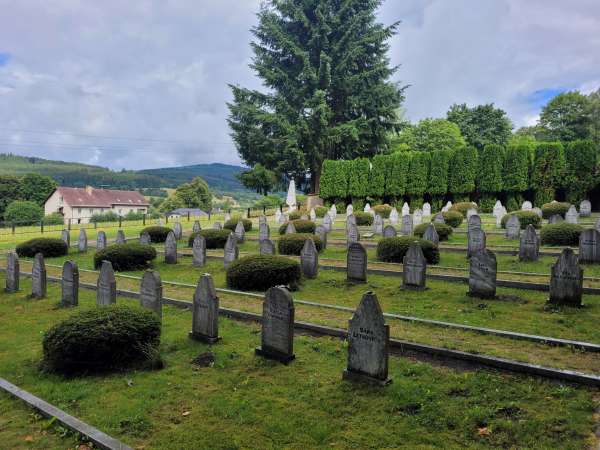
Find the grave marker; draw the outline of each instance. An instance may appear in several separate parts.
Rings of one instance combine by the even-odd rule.
[[[313,279],[317,277],[318,273],[318,252],[314,243],[313,239],[306,239],[303,247],[301,251],[300,257],[301,267],[303,276],[309,279]]]
[[[259,225],[265,223],[263,224],[267,224],[268,221],[266,215],[260,215],[259,218]]]
[[[556,224],[564,222],[564,221],[563,217],[559,214],[553,214],[549,219],[549,224]]]
[[[468,243],[467,244],[467,257],[469,258],[475,253],[485,249],[486,247],[486,233],[480,228],[475,228],[468,231],[467,236]]]
[[[522,205],[521,209],[525,211],[531,211],[533,207],[532,203],[529,201],[524,201],[522,204]]]
[[[353,206],[352,204],[348,204],[346,208],[346,217],[347,217],[353,214]]]
[[[78,252],[82,253],[87,251],[88,242],[86,230],[83,228],[81,228],[79,233],[77,246],[78,244]]]
[[[532,209],[532,213],[533,212],[541,218],[543,218],[543,212],[540,207],[535,207]]]
[[[468,219],[468,223],[467,227],[468,231],[470,231],[476,228],[482,229],[481,228],[482,223],[481,218],[478,214],[474,214]]]
[[[322,225],[326,228],[327,232],[331,231],[332,227],[332,222],[331,217],[329,214],[325,214],[322,221]]]
[[[371,208],[369,203],[366,203],[363,209],[363,210],[365,213],[369,213],[371,212]]]
[[[106,235],[104,231],[100,230],[97,234],[96,241],[96,251],[105,249],[107,245],[107,240]]]
[[[426,228],[424,233],[423,235],[423,239],[430,241],[436,245],[437,247],[439,244],[439,236],[436,229],[434,224],[430,223]]]
[[[420,246],[417,242],[410,243],[410,245],[408,250],[403,259],[403,288],[407,289],[424,290],[426,282],[426,271],[427,263]]]
[[[468,295],[484,299],[489,298],[494,298],[496,294],[496,284],[497,264],[495,254],[485,248],[473,254],[469,261],[469,291]]]
[[[425,202],[422,207],[423,211],[422,216],[423,214],[423,218],[431,216],[431,207],[430,203],[426,202]]]
[[[179,240],[182,238],[183,233],[182,226],[180,222],[176,222],[174,225],[173,229],[173,233],[174,233],[176,239]]]
[[[140,244],[145,245],[150,245],[151,243],[151,238],[150,234],[146,231],[145,231],[141,233],[140,238]]]
[[[273,242],[269,239],[263,239],[259,241],[259,249],[260,255],[271,255],[275,254],[275,246]]]
[[[118,230],[117,233],[116,237],[115,244],[124,244],[126,241],[125,235],[123,230]]]
[[[197,219],[196,221],[194,221],[192,229],[192,233],[195,233],[193,234],[200,232],[202,228],[200,223]]]
[[[271,288],[266,292],[263,304],[262,321],[261,346],[255,350],[256,354],[269,359],[273,359],[286,364],[295,358],[293,351],[294,325],[294,315],[295,311],[292,297],[286,286],[277,286]]]
[[[373,233],[381,235],[383,232],[383,221],[382,217],[378,214],[375,214],[373,222],[373,226],[372,229]]]
[[[66,244],[69,249],[70,246],[70,233],[68,230],[64,229],[63,229],[61,233],[61,240]]]
[[[101,267],[97,282],[97,306],[106,306],[116,303],[116,280],[112,264],[108,261],[102,261]]]
[[[320,238],[322,245],[322,249],[326,249],[327,248],[327,244],[328,230],[322,225],[318,225],[315,230],[315,235],[316,235]]]
[[[285,230],[285,234],[294,234],[296,233],[296,229],[294,224],[292,222],[288,222],[288,223]]]
[[[600,232],[595,229],[586,229],[581,232],[579,239],[579,262],[591,264],[600,263]]]
[[[583,271],[579,265],[578,258],[570,248],[566,248],[562,252],[557,261],[551,268],[550,293],[549,300],[549,304],[574,306],[578,307],[582,305],[583,281]]]
[[[537,261],[539,258],[539,249],[540,243],[535,229],[532,224],[528,224],[524,232],[520,237],[519,254],[519,261]]]
[[[267,239],[271,238],[270,237],[270,228],[268,224],[266,223],[260,223],[259,226],[259,241]]]
[[[311,208],[309,215],[310,216],[310,220],[314,222],[315,221],[316,221],[317,216],[314,208]]]
[[[221,339],[218,335],[219,299],[216,292],[212,278],[210,274],[203,274],[200,278],[197,284],[193,299],[192,314],[192,330],[189,334],[189,338],[207,343],[213,344]]]
[[[7,255],[6,280],[5,278],[5,291],[8,293],[13,293],[19,291],[20,273],[20,268],[19,257],[14,251],[10,251]]]
[[[60,305],[63,307],[73,307],[78,305],[79,279],[79,273],[77,264],[73,261],[67,261],[63,264],[62,273],[62,277],[61,284],[62,292]]]
[[[518,216],[514,215],[510,215],[506,223],[506,232],[505,234],[507,239],[519,239],[521,230],[521,226],[520,221]]]
[[[469,208],[467,211],[466,215],[467,223],[471,217],[475,215],[477,215],[478,212],[476,208]]]
[[[39,299],[46,297],[47,289],[47,275],[46,268],[43,255],[42,253],[37,253],[34,258],[32,269],[32,289],[31,293],[30,298]]]
[[[347,244],[348,245],[355,242],[359,242],[360,240],[360,234],[358,228],[355,224],[351,223],[349,223],[346,228]]]
[[[574,205],[571,205],[569,209],[565,215],[565,220],[567,223],[576,224],[578,223],[578,219],[579,215]]]
[[[434,216],[434,222],[437,223],[445,224],[445,220],[441,211]]]
[[[236,226],[235,229],[235,233],[237,240],[239,243],[243,243],[245,239],[245,230],[243,222],[241,220],[239,221],[238,221]]]
[[[410,214],[410,208],[407,202],[404,202],[402,208],[402,216],[405,216]]]
[[[587,217],[591,215],[591,202],[588,200],[582,200],[580,204],[580,216],[585,217]]]
[[[396,230],[393,225],[388,225],[384,227],[383,232],[383,237],[385,238],[389,237],[393,237],[397,236],[397,234]]]
[[[213,225],[213,229],[215,229],[219,230],[223,229],[222,224],[219,222],[215,222]]]
[[[350,244],[347,251],[347,280],[354,282],[367,282],[367,253],[364,247],[360,243],[356,242]]]
[[[139,298],[141,307],[153,311],[162,320],[162,302],[163,288],[161,279],[159,273],[155,271],[146,270],[141,280],[140,291],[140,296]]]
[[[206,241],[204,237],[200,235],[194,237],[192,245],[193,267],[203,267],[206,263]]]
[[[416,226],[420,225],[422,222],[422,220],[423,214],[421,209],[416,209],[413,214],[413,225]]]
[[[389,218],[390,222],[392,225],[396,225],[398,223],[399,219],[399,215],[397,210],[396,207],[393,207],[390,213]]]
[[[348,226],[350,224],[352,224],[356,226],[356,218],[354,214],[350,214],[352,215],[347,216],[346,222],[346,226]]]
[[[239,249],[237,243],[237,238],[235,234],[231,233],[228,237],[224,249],[224,267],[227,268],[231,263],[239,258]]]
[[[226,212],[224,215],[224,222],[227,222],[231,220],[231,216],[229,212]]]
[[[177,240],[173,231],[169,231],[169,232],[165,241],[164,250],[164,259],[165,263],[170,264],[176,264],[178,255],[177,254]]]
[[[401,222],[401,234],[405,236],[411,236],[413,233],[413,217],[409,215],[406,215],[402,217]]]

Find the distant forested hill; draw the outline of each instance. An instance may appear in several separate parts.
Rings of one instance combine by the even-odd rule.
[[[136,173],[143,175],[158,177],[163,180],[171,186],[176,186],[189,181],[196,176],[202,177],[209,185],[214,190],[222,192],[233,192],[246,190],[236,177],[236,175],[245,169],[243,167],[217,163],[211,164],[201,164],[177,167],[142,170]]]

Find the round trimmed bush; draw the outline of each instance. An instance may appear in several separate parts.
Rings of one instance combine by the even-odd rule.
[[[54,257],[68,255],[68,247],[66,243],[60,239],[56,238],[35,238],[17,245],[15,251],[21,257],[34,257],[37,253],[41,253],[45,257]]]
[[[583,226],[576,224],[564,223],[550,224],[542,227],[540,235],[542,245],[550,245],[573,246],[578,245],[580,233],[583,231]]]
[[[161,324],[157,316],[148,310],[123,306],[112,305],[84,311],[74,315],[54,326],[45,333],[43,340],[43,366],[46,370],[66,375],[103,372],[136,367],[157,367],[160,363],[158,352],[160,342]]]
[[[232,231],[228,229],[205,229],[195,233],[191,234],[188,240],[188,247],[193,247],[193,242],[196,236],[200,235],[204,237],[206,242],[206,249],[220,249],[225,247],[226,242],[228,238]]]
[[[450,209],[451,211],[455,211],[461,213],[463,217],[466,217],[468,209],[473,209],[477,210],[478,208],[476,203],[472,202],[459,202],[454,204],[453,204]]]
[[[323,206],[318,206],[314,208],[315,210],[316,217],[321,218],[323,218],[328,211],[328,208]]]
[[[301,278],[301,269],[299,263],[291,259],[275,255],[250,255],[237,260],[231,263],[227,269],[226,276],[227,286],[235,289],[264,291],[276,285],[288,285],[296,287]]]
[[[372,209],[374,210],[375,214],[379,214],[382,218],[386,219],[389,218],[392,208],[390,205],[386,204],[381,204],[379,205],[375,205]]]
[[[439,241],[446,241],[453,232],[453,228],[447,224],[437,223],[433,222],[433,224],[439,237]],[[423,224],[417,225],[414,229],[414,234],[420,238],[422,238],[425,232],[425,231],[429,224],[425,223],[421,223]]]
[[[149,234],[152,243],[165,243],[168,233],[173,229],[166,227],[157,225],[155,226],[150,226],[143,229],[140,233],[140,235],[146,232]]]
[[[501,227],[506,229],[506,224],[510,217],[510,216],[515,215],[519,218],[520,222],[521,229],[526,229],[529,224],[533,225],[537,229],[541,227],[542,220],[536,212],[520,210],[511,212],[503,216],[501,220]]]
[[[553,202],[547,203],[542,205],[542,213],[544,219],[548,219],[554,215],[561,215],[564,219],[566,212],[570,209],[571,204],[566,202]]]
[[[235,217],[225,222],[223,228],[231,231],[235,231],[238,221],[242,221],[244,228],[246,232],[250,231],[252,228],[252,221],[249,219]]]
[[[377,247],[377,259],[381,261],[388,262],[401,263],[403,262],[403,258],[407,252],[411,243],[418,242],[428,263],[431,264],[435,264],[439,263],[440,256],[438,248],[432,242],[418,238],[407,236],[394,237],[384,238],[379,241]]]
[[[94,256],[94,266],[97,270],[102,265],[102,261],[106,260],[111,262],[114,270],[119,271],[136,270],[148,267],[157,256],[156,250],[150,245],[141,244],[134,242],[120,244],[113,244],[97,252]]]
[[[449,210],[449,211],[442,213],[442,214],[447,225],[451,226],[452,228],[456,228],[460,226],[463,221],[463,217],[464,217],[460,212],[456,211]],[[431,221],[433,222],[435,217],[436,216],[432,216]]]
[[[62,225],[64,224],[65,220],[64,216],[60,213],[59,212],[55,212],[48,215],[44,216],[43,221],[44,225]]]
[[[288,217],[290,221],[298,220],[300,219],[302,214],[304,213],[299,210],[294,210],[288,214]]]
[[[355,217],[357,226],[371,226],[373,223],[374,218],[370,213],[366,213],[362,211],[358,211],[353,213]]]
[[[316,228],[316,224],[309,220],[304,220],[298,219],[291,221],[295,228],[297,233],[306,233],[313,234]],[[286,229],[289,222],[286,222],[280,226],[279,231],[279,235],[284,235]]]
[[[300,255],[302,249],[306,240],[311,238],[314,242],[318,252],[322,251],[322,241],[318,236],[306,233],[294,233],[281,236],[278,241],[278,250],[279,254],[290,255]]]

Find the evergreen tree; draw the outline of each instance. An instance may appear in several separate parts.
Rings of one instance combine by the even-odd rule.
[[[370,164],[369,160],[366,158],[358,158],[350,162],[348,178],[348,190],[350,195],[354,198],[363,198],[368,195]]]
[[[389,132],[397,129],[398,121],[396,112],[402,101],[404,89],[388,81],[397,68],[389,65],[387,41],[396,33],[397,23],[385,26],[377,22],[375,13],[383,0],[266,0],[258,14],[259,23],[252,31],[255,39],[252,45],[254,56],[252,67],[268,89],[266,93],[231,85],[233,93],[228,122],[240,156],[250,166],[260,163],[270,170],[298,177],[303,177],[308,169],[311,173],[311,192],[319,192],[322,163],[326,159],[349,159],[377,154],[387,147]]]
[[[398,198],[402,197],[406,192],[407,180],[410,157],[410,152],[396,152],[391,155],[390,171],[387,177],[386,186],[387,194]]]
[[[410,152],[410,159],[406,191],[412,198],[420,198],[427,190],[429,176],[430,158],[430,152]]]
[[[479,191],[486,193],[497,193],[503,189],[503,167],[505,155],[504,147],[496,144],[487,144],[484,148],[480,158],[479,159],[479,168],[478,179]]]
[[[450,151],[442,151],[435,151],[431,153],[430,173],[429,174],[428,192],[433,196],[442,196],[446,194],[448,190],[448,180],[450,159],[452,152]]]
[[[377,198],[382,198],[386,192],[386,179],[391,160],[391,155],[376,155],[372,160],[372,167],[370,173],[368,189],[368,195]]]
[[[449,179],[449,192],[456,194],[468,194],[474,191],[478,165],[478,154],[476,148],[471,146],[467,146],[454,152],[450,160]],[[462,196],[455,196],[456,199]]]
[[[532,184],[536,191],[535,204],[540,205],[549,202],[555,199],[556,189],[564,185],[565,181],[565,172],[566,166],[563,145],[559,142],[544,142],[537,145],[535,152],[535,156],[532,177]]]
[[[596,179],[597,161],[597,156],[595,147],[592,141],[577,140],[568,143],[565,148],[566,172],[565,184],[568,188],[567,196],[569,201],[573,203],[580,201],[586,198],[589,190],[593,188]]]

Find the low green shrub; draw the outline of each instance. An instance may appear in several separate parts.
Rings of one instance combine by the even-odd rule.
[[[501,224],[502,228],[506,228],[506,224],[510,217],[510,216],[515,215],[519,218],[520,222],[521,229],[526,229],[529,224],[533,225],[537,229],[541,227],[542,220],[540,216],[534,212],[530,211],[518,210],[509,213],[503,216],[501,220]]]
[[[446,241],[453,232],[453,228],[447,224],[437,223],[434,222],[433,224],[437,232],[440,241]],[[417,237],[422,238],[425,232],[425,231],[429,224],[425,223],[421,223],[423,224],[418,225],[413,229],[414,233]]]
[[[379,205],[375,205],[372,209],[374,210],[375,214],[379,214],[382,218],[386,219],[389,218],[392,208],[390,205],[386,204],[381,204]]]
[[[456,228],[460,226],[463,221],[463,217],[464,217],[461,213],[457,211],[449,210],[449,211],[442,213],[442,214],[447,225],[451,226],[452,228]],[[432,216],[432,220],[433,222],[435,216]]]
[[[148,267],[157,256],[156,250],[150,245],[140,244],[136,242],[130,242],[122,244],[114,244],[96,252],[94,256],[94,266],[97,270],[102,265],[102,261],[106,260],[111,262],[114,270],[119,271],[136,270]]]
[[[156,225],[154,226],[150,226],[143,229],[140,233],[140,235],[146,232],[149,234],[152,243],[165,243],[168,233],[173,230],[168,227]]]
[[[89,219],[90,223],[99,223],[118,222],[119,220],[119,216],[116,212],[112,211],[108,211],[105,213],[97,213],[92,215]]]
[[[328,208],[323,206],[318,206],[314,208],[315,210],[316,217],[321,218],[323,218],[328,211]]]
[[[431,264],[435,264],[439,263],[440,256],[438,247],[429,241],[414,237],[408,236],[399,236],[397,237],[382,238],[378,243],[376,252],[378,260],[386,262],[402,263],[405,255],[411,243],[418,242],[428,263]]]
[[[542,205],[542,213],[544,219],[548,219],[554,215],[561,215],[564,219],[566,212],[570,209],[571,204],[566,202],[553,202],[547,203]]]
[[[225,222],[223,228],[231,231],[235,231],[236,226],[239,221],[242,221],[244,228],[246,232],[252,230],[252,221],[248,219],[238,217],[234,217],[229,220]]]
[[[366,213],[362,211],[356,211],[352,214],[355,216],[356,224],[358,226],[371,226],[373,223],[374,218],[370,213]]]
[[[161,324],[157,316],[149,310],[114,305],[87,310],[74,315],[54,326],[45,333],[43,340],[43,366],[46,370],[66,375],[99,373],[136,367],[161,367],[158,350],[160,342]]]
[[[301,271],[300,264],[296,261],[285,257],[274,255],[250,255],[242,258],[231,263],[226,272],[226,281],[228,287],[236,289],[262,291],[274,286],[281,285],[289,285],[295,288],[301,279]]]
[[[44,216],[43,221],[44,225],[63,225],[65,220],[63,215],[57,212]]]
[[[188,247],[193,247],[193,242],[196,236],[200,235],[204,237],[206,242],[206,249],[220,249],[225,247],[226,242],[228,238],[232,231],[228,229],[205,229],[196,233],[192,233],[189,237],[188,242]]]
[[[18,226],[22,226],[35,224],[39,224],[44,215],[44,209],[34,202],[30,201],[16,200],[10,203],[9,203],[4,212],[4,220]]]
[[[19,244],[17,244],[15,251],[21,257],[34,257],[37,253],[41,253],[45,257],[54,257],[68,255],[68,247],[66,243],[60,239],[56,238],[35,238]]]
[[[583,231],[583,227],[578,224],[573,224],[562,222],[562,223],[546,225],[542,227],[540,235],[542,245],[548,245],[573,246],[578,245],[580,233]]]
[[[463,217],[464,218],[465,218],[469,209],[473,209],[478,210],[477,205],[473,202],[460,202],[453,204],[450,208],[451,211],[455,211],[461,213]]]
[[[309,220],[304,220],[298,219],[291,221],[295,228],[297,233],[306,233],[313,234],[316,228],[316,224]],[[288,223],[288,221],[279,227],[279,234],[284,236]]]
[[[300,255],[302,249],[306,240],[311,238],[314,242],[318,252],[322,251],[322,241],[318,236],[305,233],[294,233],[281,236],[278,241],[278,250],[279,254],[290,255]]]
[[[294,210],[288,214],[288,217],[290,221],[298,220],[301,218],[302,214],[307,214],[304,212],[299,211],[301,210]]]

